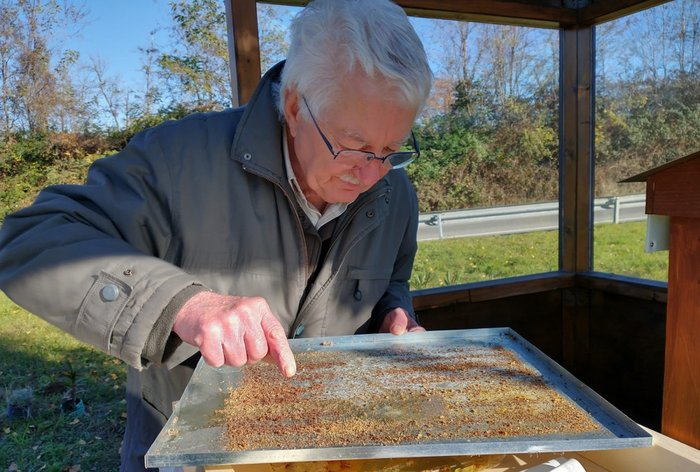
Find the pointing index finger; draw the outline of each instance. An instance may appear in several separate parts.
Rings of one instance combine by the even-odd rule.
[[[268,355],[277,366],[282,374],[287,377],[292,377],[296,372],[296,363],[283,328],[277,319],[269,311],[262,316],[261,324],[268,344]]]

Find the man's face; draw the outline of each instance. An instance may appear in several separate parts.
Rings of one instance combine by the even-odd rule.
[[[345,159],[343,152],[335,159],[321,136],[321,131],[331,144],[334,153],[347,149],[367,151],[381,157],[398,150],[410,134],[416,111],[413,107],[405,108],[382,96],[382,90],[368,82],[364,86],[352,81],[346,81],[349,85],[342,89],[348,91],[327,110],[315,117],[318,129],[312,119],[306,119],[300,112],[306,105],[302,97],[291,91],[285,97],[285,110],[290,148],[290,157],[295,174],[307,199],[321,210],[327,203],[351,202],[372,186],[389,171],[388,160],[385,165],[380,160]]]

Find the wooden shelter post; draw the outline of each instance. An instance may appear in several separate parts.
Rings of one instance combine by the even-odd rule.
[[[560,78],[561,105],[560,110],[561,187],[560,192],[561,207],[560,212],[561,255],[560,269],[569,272],[586,272],[591,270],[592,252],[592,192],[594,96],[594,27],[564,29],[561,33],[560,60],[561,65]]]
[[[591,271],[592,257],[593,144],[594,84],[594,26],[565,28],[560,32],[560,178],[560,270],[575,273]],[[589,343],[588,308],[587,291],[574,287],[563,291],[562,348],[564,363],[567,367],[580,372],[588,363]]]
[[[239,106],[246,103],[254,91],[261,77],[261,64],[257,16],[256,0],[226,0],[226,4],[229,38],[229,50],[231,69],[232,95],[234,99],[233,106]]]

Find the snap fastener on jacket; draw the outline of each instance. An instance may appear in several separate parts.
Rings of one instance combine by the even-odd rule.
[[[366,216],[369,218],[373,218],[375,215],[375,214],[374,210],[369,210],[366,212]]]
[[[294,337],[296,337],[300,336],[303,332],[305,328],[303,324],[300,324],[296,329],[294,333]]]
[[[252,157],[251,153],[244,153],[243,155],[243,159],[248,161],[252,159]]]
[[[100,294],[104,300],[110,302],[116,300],[119,296],[119,289],[116,285],[112,284],[107,284],[101,289]]]
[[[362,294],[361,290],[358,289],[354,292],[353,297],[356,299],[354,300],[361,301],[362,299]]]

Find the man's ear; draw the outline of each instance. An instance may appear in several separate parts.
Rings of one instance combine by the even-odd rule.
[[[284,90],[284,114],[287,127],[291,135],[295,138],[300,120],[300,97],[298,92],[289,88]]]

